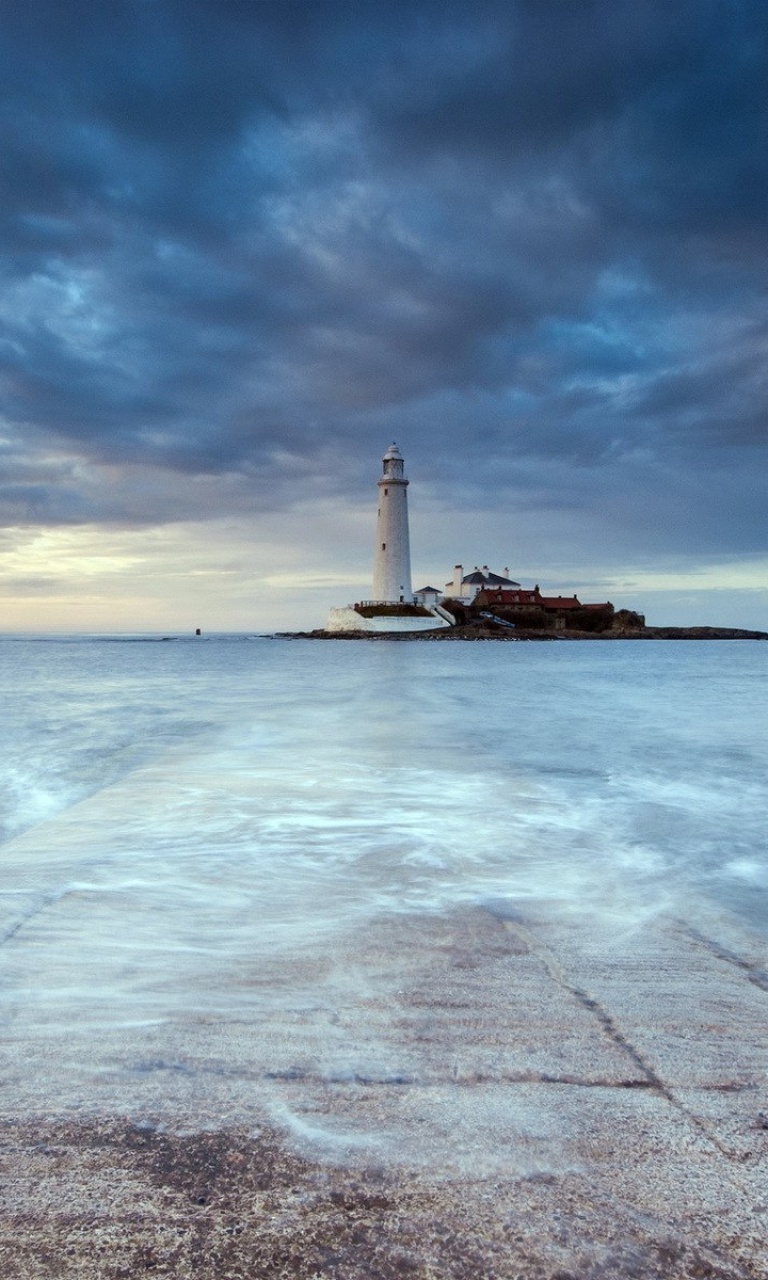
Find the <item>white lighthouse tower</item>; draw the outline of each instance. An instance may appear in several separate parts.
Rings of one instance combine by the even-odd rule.
[[[378,482],[378,505],[373,574],[373,599],[330,609],[325,630],[331,632],[410,632],[431,631],[453,625],[454,617],[436,603],[430,606],[414,600],[411,577],[407,491],[408,481],[404,473],[404,459],[394,442],[383,457],[383,473]]]
[[[378,481],[379,495],[373,575],[373,600],[383,603],[413,603],[411,576],[407,491],[408,481],[404,473],[404,460],[397,446],[394,442],[383,457],[383,475]]]

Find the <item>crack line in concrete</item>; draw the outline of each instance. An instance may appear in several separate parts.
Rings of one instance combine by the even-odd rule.
[[[540,961],[552,980],[571,995],[594,1016],[609,1039],[628,1056],[647,1081],[647,1086],[657,1093],[688,1120],[730,1163],[739,1158],[737,1154],[730,1151],[710,1129],[702,1119],[687,1108],[623,1033],[611,1015],[600,1002],[570,980],[565,974],[554,954],[526,928],[518,924],[505,921],[505,927],[519,937],[521,941],[527,943],[531,951]]]
[[[677,920],[678,925],[696,942],[702,946],[715,957],[735,967],[743,972],[749,981],[762,990],[768,992],[768,972],[714,939],[707,936],[683,920]]]

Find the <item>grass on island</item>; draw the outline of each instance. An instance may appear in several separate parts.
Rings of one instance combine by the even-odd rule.
[[[433,617],[429,610],[420,606],[408,604],[392,603],[394,604],[370,605],[356,605],[355,610],[360,616],[368,618],[384,616],[389,617]]]

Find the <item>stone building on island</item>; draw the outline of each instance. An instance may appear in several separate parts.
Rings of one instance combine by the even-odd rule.
[[[477,565],[472,572],[465,575],[461,564],[456,564],[454,568],[452,579],[445,584],[444,598],[449,598],[468,602],[472,602],[481,590],[490,589],[519,589],[521,584],[509,579],[509,569],[505,567],[503,576],[492,572],[486,564],[480,569]]]

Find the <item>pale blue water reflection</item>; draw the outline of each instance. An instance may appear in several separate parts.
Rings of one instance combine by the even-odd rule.
[[[9,1017],[56,1035],[75,1019],[120,1025],[199,1011],[245,1010],[271,999],[268,982],[247,989],[238,977],[261,956],[266,964],[333,947],[333,938],[390,913],[440,913],[464,906],[551,902],[558,911],[593,915],[606,930],[636,929],[661,909],[683,912],[696,894],[724,903],[756,928],[768,918],[766,646],[756,642],[486,643],[319,642],[241,637],[112,640],[86,638],[0,640],[4,749],[0,766],[5,1005]]]

